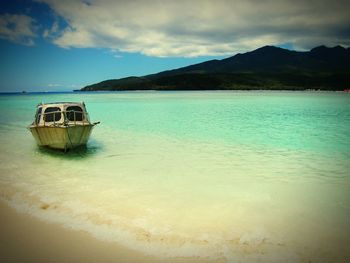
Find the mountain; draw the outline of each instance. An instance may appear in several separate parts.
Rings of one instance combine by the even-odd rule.
[[[162,72],[141,77],[130,77],[119,79],[108,80],[87,86],[81,89],[83,91],[112,90],[205,90],[264,89],[276,89],[299,90],[310,89],[333,90],[343,90],[350,87],[350,48],[346,48],[339,46],[331,48],[320,46],[306,52],[293,51],[273,46],[265,46],[253,51],[237,55],[221,60],[212,60],[177,69]]]

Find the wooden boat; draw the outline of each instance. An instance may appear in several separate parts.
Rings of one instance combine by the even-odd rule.
[[[39,104],[38,103],[34,122],[28,127],[39,146],[45,146],[56,149],[60,149],[66,151],[73,148],[84,145],[86,144],[90,136],[92,130],[95,125],[100,122],[91,123],[84,103],[68,102],[54,102],[56,103]]]

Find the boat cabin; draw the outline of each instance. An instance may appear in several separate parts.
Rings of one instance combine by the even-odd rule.
[[[58,102],[54,102],[56,103],[39,104],[36,111],[35,118],[33,125],[40,126],[78,125],[82,125],[90,123],[87,111],[86,112],[85,103],[67,102],[62,103]]]

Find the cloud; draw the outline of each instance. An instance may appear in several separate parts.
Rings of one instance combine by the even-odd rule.
[[[64,85],[61,84],[51,83],[46,85],[49,87],[60,87]]]
[[[12,42],[30,46],[34,45],[34,41],[33,39],[37,37],[36,30],[36,21],[32,18],[26,15],[10,14],[2,14],[0,17],[0,38],[8,40]]]
[[[45,29],[43,33],[43,37],[46,38],[54,38],[58,36],[59,32],[59,24],[57,20],[55,20],[50,29]]]
[[[54,83],[50,83],[42,86],[45,86],[43,87],[54,88],[80,88],[84,86],[82,83],[82,85],[72,84],[62,84]]]
[[[350,46],[350,26],[349,4],[347,0],[320,0],[316,1],[290,0],[279,1],[275,0],[260,1],[256,0],[231,0],[155,1],[141,0],[127,1],[101,0],[97,1],[61,0],[41,0],[52,8],[56,14],[64,19],[69,25],[53,40],[56,45],[65,48],[85,48],[89,47],[108,48],[121,52],[137,52],[151,56],[166,57],[170,56],[185,57],[190,57],[212,55],[226,55],[249,50],[268,44],[277,45],[288,43],[299,49],[307,49],[321,44],[332,45],[341,44],[345,46]]]

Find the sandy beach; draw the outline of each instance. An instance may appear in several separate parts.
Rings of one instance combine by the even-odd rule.
[[[68,229],[58,224],[53,224],[42,221],[27,214],[21,213],[10,207],[2,201],[0,201],[0,248],[1,262],[7,263],[18,262],[50,262],[54,263],[71,262],[82,262],[86,263],[91,262],[138,262],[142,263],[153,262],[185,263],[194,262],[210,262],[191,258],[178,258],[164,259],[146,255],[111,242],[104,242],[96,239],[87,233]]]
[[[0,160],[0,198],[3,202],[0,207],[0,262],[201,262],[210,260],[217,262],[270,263],[349,262],[350,222],[349,170],[350,140],[348,129],[350,98],[337,93],[297,92],[208,92],[73,93],[17,95],[0,95],[0,107],[4,113],[0,118],[1,143]],[[66,153],[39,148],[25,126],[33,119],[33,108],[43,97],[48,101],[86,101],[93,120],[101,121],[101,126],[95,129],[85,150]]]

